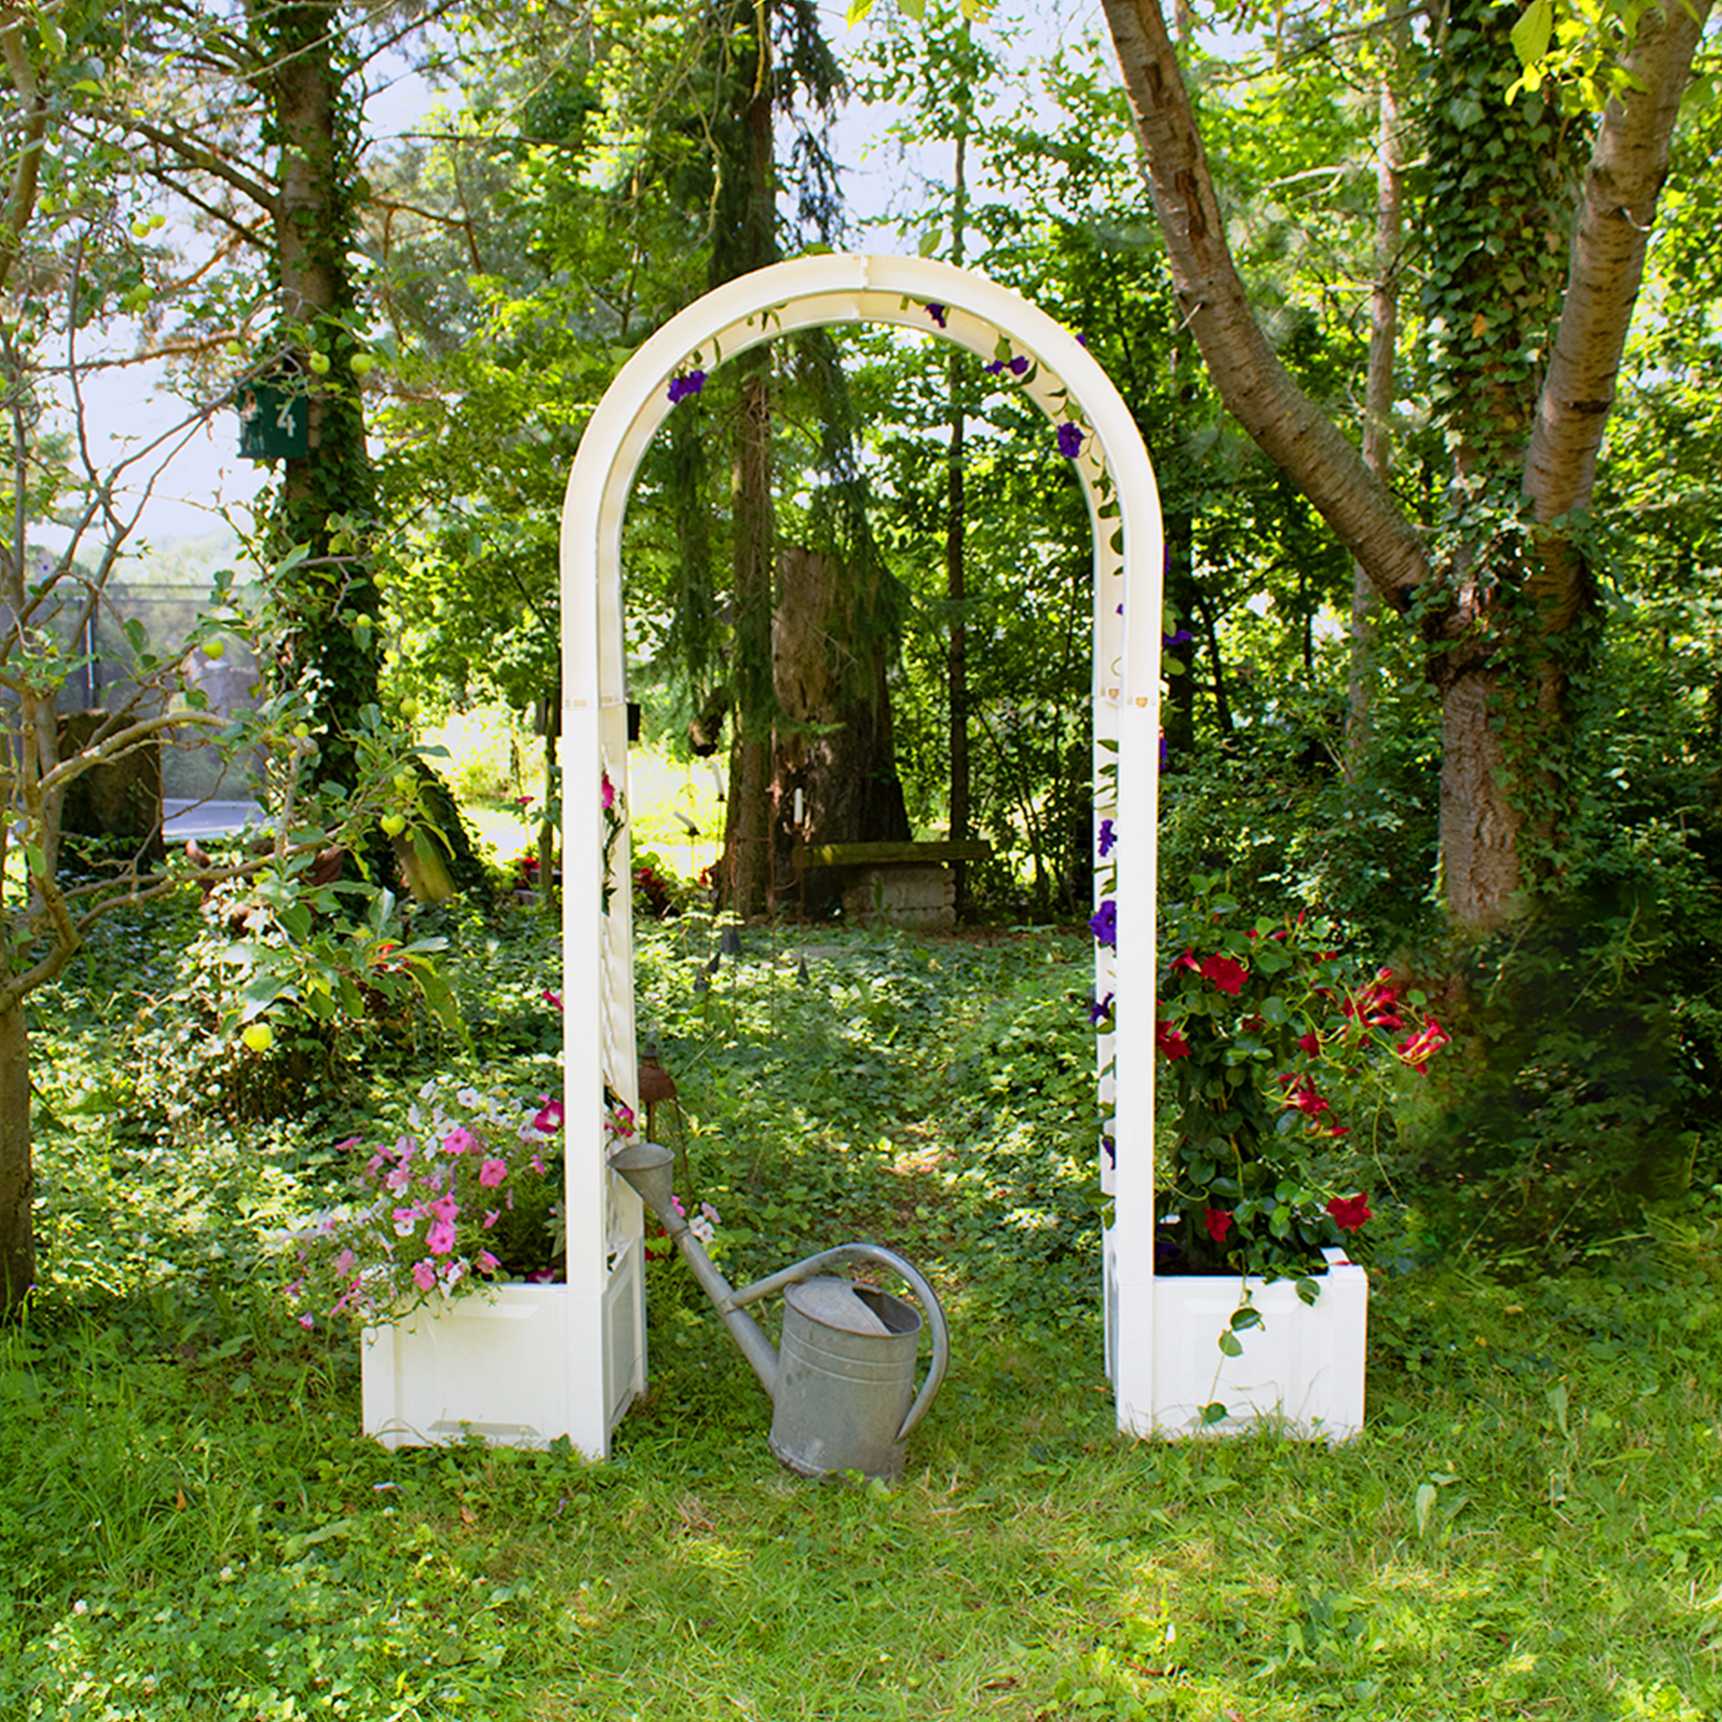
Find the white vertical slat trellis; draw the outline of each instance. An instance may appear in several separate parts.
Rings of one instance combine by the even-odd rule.
[[[1151,461],[1128,409],[1099,364],[1074,335],[1023,298],[974,273],[925,259],[833,254],[785,262],[724,284],[679,314],[631,356],[592,415],[570,474],[562,520],[565,1130],[569,1320],[563,1325],[570,1439],[591,1458],[606,1456],[612,1427],[645,1380],[641,1205],[607,1166],[606,1095],[637,1105],[627,814],[626,701],[621,593],[621,526],[637,469],[650,439],[672,409],[670,379],[716,366],[749,347],[796,329],[865,322],[893,323],[956,342],[989,361],[1004,354],[1030,361],[1020,381],[1007,368],[1000,379],[1082,433],[1075,465],[1088,497],[1095,546],[1094,701],[1097,866],[1115,880],[1117,947],[1097,949],[1097,997],[1115,994],[1115,1019],[1130,1031],[1130,1052],[1114,1059],[1112,1034],[1100,1036],[1101,1100],[1106,1119],[1101,1175],[1115,1205],[1107,1252],[1108,1354],[1122,1430],[1148,1433],[1153,1408],[1153,1046],[1159,691],[1163,566],[1160,512]],[[604,779],[608,777],[623,826],[605,881]],[[1111,819],[1118,844],[1102,861],[1098,852],[1100,820]],[[1062,458],[1048,429],[1048,458]]]

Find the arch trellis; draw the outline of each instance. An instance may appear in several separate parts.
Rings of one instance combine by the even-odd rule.
[[[1157,491],[1149,455],[1118,391],[1083,343],[1028,301],[972,272],[925,259],[829,254],[778,264],[723,285],[677,315],[629,358],[593,414],[570,473],[561,528],[567,1284],[560,1323],[568,1435],[591,1458],[606,1456],[612,1427],[646,1382],[642,1205],[606,1162],[613,1143],[605,1092],[637,1108],[632,916],[627,843],[627,725],[621,571],[622,524],[636,473],[651,438],[674,407],[670,383],[793,330],[863,322],[893,323],[953,341],[989,361],[1024,358],[1019,381],[1006,364],[1000,382],[1021,389],[1060,425],[1088,497],[1095,547],[1093,676],[1097,876],[1110,876],[1118,905],[1115,947],[1096,946],[1096,998],[1115,995],[1114,1021],[1132,1025],[1136,1054],[1114,1061],[1111,1034],[1099,1037],[1102,1185],[1115,1200],[1106,1253],[1107,1356],[1122,1430],[1148,1433],[1154,1402],[1153,1166],[1156,836],[1163,555]]]

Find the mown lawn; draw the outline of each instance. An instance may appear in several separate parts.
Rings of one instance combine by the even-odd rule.
[[[1674,1262],[1629,1239],[1575,1274],[1505,1281],[1462,1259],[1381,1272],[1374,1291],[1369,1430],[1338,1452],[1265,1437],[1179,1444],[1121,1442],[1100,1371],[1085,941],[1044,933],[934,942],[833,932],[758,933],[699,990],[714,935],[695,919],[642,933],[642,1018],[684,1091],[679,1134],[737,1276],[860,1232],[905,1249],[949,1295],[954,1370],[897,1486],[798,1481],[769,1459],[763,1399],[673,1262],[653,1266],[653,1391],[622,1426],[612,1464],[479,1449],[389,1454],[359,1438],[356,1346],[292,1326],[258,1237],[319,1199],[349,1125],[396,1111],[419,1078],[455,1062],[526,1093],[555,1083],[554,941],[527,915],[461,926],[454,968],[474,1023],[474,1051],[430,1043],[346,1096],[312,1093],[289,1124],[163,1128],[122,1052],[138,991],[163,984],[151,928],[120,928],[38,1013],[46,1287],[27,1329],[0,1338],[0,1714],[8,1718],[186,1717],[923,1719],[1686,1718],[1722,1716],[1722,1269],[1705,1251]]]

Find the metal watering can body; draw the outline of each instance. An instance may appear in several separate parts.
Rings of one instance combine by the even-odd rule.
[[[660,1220],[713,1303],[774,1404],[769,1448],[783,1464],[805,1476],[851,1471],[888,1479],[902,1472],[905,1439],[926,1413],[941,1385],[948,1361],[948,1327],[932,1288],[912,1265],[894,1252],[870,1243],[853,1243],[824,1251],[736,1291],[716,1268],[673,1203],[673,1154],[652,1144],[638,1143],[623,1150],[610,1161]],[[911,1303],[887,1293],[834,1276],[828,1270],[859,1259],[877,1262],[903,1277],[920,1301],[932,1330],[932,1358],[918,1395],[914,1386],[922,1318]],[[786,1295],[780,1349],[776,1350],[744,1307],[780,1291]]]

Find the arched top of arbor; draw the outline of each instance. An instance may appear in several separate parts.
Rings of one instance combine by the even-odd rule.
[[[711,370],[750,347],[798,330],[858,323],[890,323],[949,340],[975,353],[1003,391],[1022,392],[1046,413],[1045,458],[1071,464],[1088,497],[1093,534],[1096,998],[1109,998],[1142,1049],[1151,1045],[1154,1016],[1157,766],[1163,553],[1157,490],[1148,453],[1126,403],[1080,339],[1028,301],[974,273],[925,259],[829,254],[774,265],[715,288],[648,339],[623,366],[588,423],[569,478],[561,534],[567,1288],[568,1425],[582,1451],[602,1457],[612,1425],[645,1382],[642,1222],[639,1200],[607,1167],[613,1124],[638,1102],[628,829],[626,683],[621,566],[622,525],[636,474],[654,432]],[[1153,1058],[1116,1055],[1110,1027],[1099,1035],[1101,1175],[1116,1204],[1108,1240],[1107,1321],[1120,1425],[1142,1432],[1153,1426]]]
[[[823,254],[774,265],[725,283],[679,313],[631,355],[589,421],[571,472],[564,512],[564,560],[570,531],[618,532],[635,474],[654,433],[673,409],[671,381],[713,369],[748,348],[797,330],[853,323],[889,323],[950,340],[992,363],[1004,361],[999,387],[1018,389],[1036,402],[1056,425],[1074,424],[1081,445],[1072,462],[1085,486],[1097,524],[1097,572],[1121,565],[1126,542],[1140,566],[1160,569],[1160,518],[1153,468],[1131,413],[1106,373],[1079,338],[1023,297],[969,270],[928,259],[856,254]],[[1125,610],[1121,656],[1144,685],[1117,690],[1128,700],[1151,700],[1158,681],[1160,604]],[[605,683],[620,679],[620,662],[603,666]],[[1049,433],[1048,459],[1069,458]],[[1009,368],[1012,360],[1028,361],[1020,373]]]

